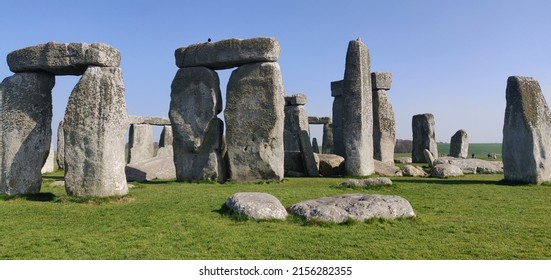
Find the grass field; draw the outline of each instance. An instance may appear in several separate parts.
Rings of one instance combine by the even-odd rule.
[[[107,199],[66,197],[64,188],[48,186],[55,179],[62,179],[60,172],[46,176],[42,194],[31,196],[0,196],[0,259],[254,259],[547,259],[551,259],[551,186],[510,186],[501,184],[502,175],[472,175],[454,179],[412,178],[393,178],[394,186],[365,189],[334,188],[343,178],[292,178],[280,183],[242,184],[233,183],[219,184],[200,183],[192,184],[160,181],[136,185],[126,197]],[[286,206],[309,199],[346,193],[370,193],[399,195],[410,200],[418,218],[389,221],[378,220],[343,224],[308,224],[291,216],[285,221],[267,221],[261,222],[237,219],[221,211],[225,199],[232,194],[240,191],[257,191],[274,194]]]
[[[474,152],[476,158],[483,159],[488,159],[487,154],[496,155],[496,160],[500,160],[502,159],[501,155],[502,143],[469,143],[469,158]],[[449,153],[450,145],[449,143],[439,143],[437,144],[439,155],[446,155]],[[411,157],[411,153],[396,153],[394,157]]]

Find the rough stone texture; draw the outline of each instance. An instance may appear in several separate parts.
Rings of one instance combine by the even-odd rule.
[[[41,174],[41,169],[48,155],[51,139],[52,99],[51,91],[55,82],[55,76],[45,73],[19,73],[4,79],[0,85],[0,193],[9,194],[31,194],[40,192],[42,179]]]
[[[161,134],[160,133],[159,146],[160,148],[170,146],[172,146],[173,142],[173,137],[172,126],[170,125],[164,125]]]
[[[461,158],[467,158],[468,156],[468,151],[469,145],[467,132],[465,130],[461,129],[456,132],[451,138],[449,155],[452,157]]]
[[[343,80],[339,81],[335,81],[331,82],[331,92],[334,99],[332,109],[332,117],[333,125],[332,123],[333,139],[333,153],[344,157],[345,155],[343,135],[343,130],[344,98],[342,94],[342,88]]]
[[[372,86],[373,90],[390,90],[392,81],[392,73],[388,72],[373,72],[372,74],[371,72]]]
[[[321,152],[320,149],[318,142],[316,137],[315,136],[312,140],[312,146],[313,152],[319,154]]]
[[[211,180],[221,182],[226,181],[225,164],[222,154],[223,146],[223,122],[216,116],[222,111],[222,102],[218,76],[215,71],[202,67],[190,67],[178,70],[171,87],[171,99],[169,115],[172,124],[173,134],[174,163],[176,168],[177,180],[184,181]]]
[[[345,153],[345,170],[347,175],[352,176],[366,176],[374,173],[373,152],[373,119],[372,96],[370,64],[369,52],[367,46],[359,40],[354,40],[349,42],[346,58],[345,70],[342,88],[344,100],[343,125],[343,138]]]
[[[66,110],[63,124],[65,149],[65,187],[68,194],[74,196],[104,196],[123,195],[128,192],[125,174],[125,136],[128,125],[127,111],[124,94],[125,89],[120,68],[116,67],[89,67],[79,81],[71,93]]]
[[[170,119],[162,117],[146,116],[132,116],[132,115],[128,117],[130,125],[131,124],[144,124],[155,125],[160,126],[171,125]]]
[[[168,156],[173,157],[174,153],[173,146],[171,145],[169,146],[161,147],[158,149],[156,157],[161,157]]]
[[[529,77],[512,76],[508,78],[506,92],[506,106],[503,133],[502,152],[505,181],[516,183],[535,184],[551,181],[551,157],[546,155],[551,152],[551,115],[538,81]]]
[[[393,163],[394,157],[394,149],[396,141],[396,129],[394,112],[385,90],[389,90],[392,76],[391,73],[381,72],[376,72],[371,74],[373,95],[373,158],[384,162]]]
[[[340,156],[333,154],[318,154],[319,164],[319,174],[325,177],[343,175],[344,171],[344,158]]]
[[[151,125],[145,124],[133,124],[130,125],[128,145],[129,148],[128,161],[130,163],[138,162],[150,159],[154,157],[153,129]]]
[[[332,123],[328,123],[323,125],[323,132],[322,149],[322,153],[325,154],[332,154],[333,152],[333,131],[332,127],[333,127]]]
[[[403,176],[412,177],[425,177],[429,175],[420,167],[418,166],[406,165],[401,168]]]
[[[438,154],[437,145],[435,135],[435,125],[434,116],[429,113],[414,115],[412,119],[412,129],[413,133],[412,148],[412,159],[414,163],[422,163],[426,162],[424,154],[424,150],[427,149],[435,156],[439,155]]]
[[[443,157],[435,160],[434,163],[435,165],[445,163],[451,164],[457,166],[461,169],[464,174],[499,174],[503,173],[503,163],[499,161],[489,161],[478,159],[466,159],[447,157]]]
[[[256,220],[285,220],[288,214],[286,210],[278,199],[272,195],[266,193],[250,192],[243,192],[239,193],[235,193],[226,200],[225,204],[228,208],[237,213]]]
[[[457,166],[445,163],[441,164],[438,164],[434,166],[431,170],[431,177],[444,178],[452,177],[463,176],[464,174],[461,169]]]
[[[425,162],[431,167],[433,167],[433,163],[435,159],[435,157],[430,150],[426,149],[422,151],[424,152],[423,153],[425,158]]]
[[[57,75],[82,75],[86,70],[90,66],[119,67],[120,63],[120,52],[116,49],[108,45],[101,43],[61,43],[49,42],[47,43],[16,50],[8,54],[7,59],[9,67],[12,72],[24,72],[45,71]]]
[[[161,156],[153,158],[138,162],[128,164],[125,168],[125,170],[127,181],[137,181],[141,182],[154,180],[155,179],[159,179],[163,180],[172,179],[176,178],[176,170],[174,164],[173,155],[167,156]]]
[[[319,177],[319,172],[318,167],[315,159],[313,150],[310,142],[310,138],[307,131],[300,131],[300,140],[302,156],[302,159],[304,163],[304,169],[307,176],[314,177]]]
[[[331,123],[332,121],[333,120],[329,117],[324,117],[308,116],[308,123],[311,124],[322,124],[320,125]]]
[[[383,162],[378,160],[374,160],[375,172],[376,173],[382,176],[402,176],[402,173],[400,168],[395,166],[393,163]]]
[[[53,143],[51,143],[47,158],[46,159],[41,169],[41,174],[52,172],[55,170],[55,156],[54,147]]]
[[[279,59],[280,49],[279,44],[275,38],[261,37],[242,40],[238,39],[228,39],[212,43],[200,43],[177,49],[175,52],[176,64],[179,68],[199,66],[204,66],[214,70],[223,69],[227,69],[241,66],[245,64],[268,62],[275,62]]]
[[[298,93],[300,94],[295,94],[287,96],[284,96],[285,100],[285,106],[291,106],[296,105],[294,106],[301,105],[305,105],[307,102],[307,96],[304,94],[302,94]]]
[[[64,138],[63,125],[63,121],[60,121],[57,130],[57,164],[59,169],[64,169],[64,153],[65,155],[64,148]]]
[[[351,219],[362,221],[372,218],[379,218],[392,219],[402,217],[414,217],[415,215],[410,203],[406,200],[398,196],[378,195],[352,194],[348,194],[334,197],[328,197],[311,200],[298,203],[288,208],[289,212],[307,221],[314,220],[329,222],[341,223]]]
[[[358,179],[349,179],[345,181],[338,184],[338,186],[343,187],[352,187],[356,186],[356,187],[377,186],[387,186],[392,185],[392,181],[388,178],[384,177],[376,177],[378,178]]]
[[[278,63],[259,63],[243,65],[232,72],[227,87],[227,105],[224,113],[227,126],[226,133],[226,141],[230,178],[235,181],[250,181],[272,179],[279,180],[283,179],[284,171],[284,148],[283,139],[284,117],[284,102],[282,77]]]
[[[300,136],[300,131],[308,131],[309,127],[308,122],[308,116],[303,105],[294,104],[289,100],[298,99],[306,99],[306,96],[300,98],[296,97],[302,94],[288,96],[284,97],[286,101],[284,111],[285,116],[284,121],[284,148],[285,152],[284,157],[284,169],[286,174],[290,171],[305,173],[304,164],[301,153]]]
[[[396,163],[412,163],[412,158],[410,157],[398,157],[400,158],[395,158],[394,161]]]

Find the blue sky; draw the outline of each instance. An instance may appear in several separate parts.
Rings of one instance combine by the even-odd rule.
[[[548,100],[551,92],[551,1],[500,1],[494,0],[436,1],[413,0],[361,1],[144,1],[34,1],[5,0],[0,3],[0,34],[2,38],[0,57],[14,50],[50,41],[63,42],[102,42],[113,46],[121,51],[127,103],[129,114],[167,116],[170,99],[170,84],[177,70],[174,61],[174,49],[210,39],[216,41],[228,38],[276,37],[281,46],[280,62],[286,94],[305,93],[309,99],[306,109],[311,116],[331,116],[332,101],[329,82],[342,79],[348,41],[360,37],[370,50],[371,71],[388,71],[393,73],[392,89],[388,93],[396,114],[397,138],[411,139],[411,119],[413,115],[428,112],[435,114],[437,140],[447,142],[458,129],[466,129],[472,142],[501,142],[505,105],[506,77],[513,75],[531,76],[538,80]],[[65,76],[57,78],[54,90],[54,131],[62,118],[68,97],[78,77]],[[219,71],[223,93],[231,70]],[[4,62],[0,67],[0,78],[12,75]],[[314,136],[320,137],[321,128],[313,129]]]

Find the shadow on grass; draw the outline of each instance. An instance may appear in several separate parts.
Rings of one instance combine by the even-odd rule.
[[[0,195],[0,199],[6,201],[22,199],[23,200],[41,202],[51,202],[55,200],[56,196],[52,193],[39,193],[35,194],[17,195],[6,195],[4,194]]]
[[[43,179],[50,179],[56,181],[62,181],[64,180],[64,176],[62,175],[46,174],[42,175]]]
[[[504,180],[485,180],[463,179],[434,179],[436,178],[428,179],[410,179],[394,178],[392,183],[410,183],[423,184],[446,185],[503,185],[507,185],[501,182]]]
[[[224,203],[225,204],[222,204],[220,208],[212,211],[219,214],[223,217],[225,217],[237,222],[243,222],[251,220],[248,216],[241,214],[237,213],[232,210]]]
[[[109,203],[127,203],[132,202],[136,200],[134,196],[130,194],[123,196],[99,197],[91,196],[79,197],[65,196],[67,195],[57,196],[52,193],[46,192],[48,193],[43,193],[20,195],[10,195],[0,194],[0,200],[7,201],[23,200],[39,202],[66,203],[71,203],[88,204],[97,205]]]

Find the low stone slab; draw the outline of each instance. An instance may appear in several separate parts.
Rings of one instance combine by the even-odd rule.
[[[128,116],[129,124],[145,124],[161,126],[171,125],[171,123],[169,119],[168,118],[151,116],[138,116],[130,115]]]
[[[396,163],[412,163],[412,158],[410,157],[397,157],[399,158],[395,158],[394,161]]]
[[[125,168],[125,172],[127,181],[136,181],[140,182],[151,181],[155,179],[159,179],[163,180],[172,179],[176,178],[176,171],[174,163],[172,156],[161,156],[146,160],[129,164]]]
[[[399,196],[381,195],[351,194],[338,196],[321,198],[302,202],[293,205],[288,208],[289,212],[307,221],[316,220],[326,222],[342,223],[350,219],[362,221],[372,218],[379,218],[392,219],[402,217],[416,217],[411,205],[408,201]]]
[[[175,53],[176,65],[180,68],[198,66],[203,66],[215,70],[234,68],[246,64],[262,62],[275,62],[279,59],[280,49],[279,44],[275,38],[261,37],[242,40],[238,39],[228,39],[212,43],[203,43],[195,44],[185,47],[176,49]]]
[[[441,164],[438,164],[433,167],[431,171],[431,177],[444,178],[452,177],[463,176],[464,174],[461,169],[457,166],[450,164],[445,163]]]
[[[433,164],[439,164],[446,163],[451,164],[457,166],[461,169],[464,174],[503,174],[503,163],[500,161],[488,161],[480,159],[467,159],[447,157],[443,157],[435,160]]]
[[[402,176],[402,173],[400,168],[395,166],[395,165],[390,163],[384,162],[378,160],[374,160],[375,173],[376,173],[382,176]]]
[[[286,210],[278,199],[272,195],[266,193],[250,192],[242,192],[231,195],[224,204],[230,209],[235,212],[256,220],[272,220],[270,219],[285,220],[288,214]]]
[[[89,66],[116,67],[120,66],[120,52],[116,49],[106,44],[100,43],[61,43],[49,42],[47,43],[16,50],[8,54],[7,61],[9,67],[11,71],[16,73],[21,72],[45,71],[57,75],[82,75]]]
[[[425,177],[429,175],[420,167],[418,166],[409,165],[404,165],[401,170],[403,176],[412,177]]]
[[[340,156],[333,154],[316,154],[319,161],[319,174],[326,177],[341,175],[344,173],[344,158]]]
[[[392,181],[388,178],[384,177],[376,177],[378,178],[358,179],[349,179],[345,181],[340,183],[338,186],[343,187],[355,186],[359,187],[370,186],[379,186],[392,185]]]

